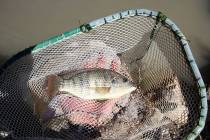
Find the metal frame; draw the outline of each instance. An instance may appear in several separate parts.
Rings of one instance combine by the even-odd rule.
[[[112,15],[102,18],[96,20],[91,22],[88,24],[81,25],[81,26],[69,31],[65,32],[62,34],[48,39],[38,44],[26,49],[23,51],[17,54],[7,61],[0,69],[0,74],[11,64],[18,59],[28,54],[35,53],[41,50],[42,49],[59,42],[65,39],[84,32],[87,32],[93,28],[102,25],[118,20],[128,17],[135,16],[142,16],[154,18],[155,21],[159,18],[160,14],[159,12],[143,9],[131,9],[133,10],[128,10],[121,12],[116,13]],[[207,115],[207,95],[206,88],[198,68],[193,56],[186,38],[180,30],[175,24],[175,23],[168,18],[162,14],[161,17],[162,18],[161,22],[168,26],[174,33],[180,43],[181,47],[182,47],[186,54],[186,58],[189,62],[193,73],[194,73],[195,78],[196,78],[199,89],[199,93],[201,98],[200,111],[200,117],[198,126],[196,126],[190,134],[183,139],[191,140],[195,139],[201,132],[204,128]]]

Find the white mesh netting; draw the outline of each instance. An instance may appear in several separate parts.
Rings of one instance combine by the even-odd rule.
[[[152,140],[181,139],[191,132],[193,127],[198,124],[199,116],[199,97],[197,85],[183,51],[173,32],[167,27],[162,24],[158,25],[154,38],[150,38],[151,33],[155,24],[155,20],[150,17],[134,16],[121,19],[95,28],[86,33],[81,33],[64,39],[55,44],[19,59],[9,66],[0,77],[0,132],[16,137],[42,137],[66,139],[139,139]],[[100,101],[96,100],[87,100],[74,96],[70,96],[65,93],[58,91],[53,86],[57,77],[67,81],[79,71],[95,69],[108,69],[118,73],[137,85],[138,83],[138,89],[131,93],[118,98]]]

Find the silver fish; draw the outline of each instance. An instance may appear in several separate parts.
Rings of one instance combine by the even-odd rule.
[[[93,69],[95,70],[90,70],[81,72],[74,75],[68,78],[69,79],[62,78],[62,76],[58,76],[57,86],[57,90],[63,92],[79,97],[83,99],[91,99],[102,100],[116,98],[120,97],[123,95],[128,94],[135,90],[136,88],[131,81],[130,81],[125,77],[116,72],[110,70],[104,69]]]

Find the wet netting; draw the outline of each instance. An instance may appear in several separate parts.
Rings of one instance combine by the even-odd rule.
[[[119,139],[124,140],[130,139],[135,140],[161,140],[184,139],[195,139],[203,128],[205,122],[207,109],[206,104],[206,91],[203,82],[188,45],[187,40],[175,24],[162,13],[146,10],[138,9],[117,13],[80,26],[80,27],[47,40],[25,50],[17,54],[2,66],[0,78],[0,138],[11,139],[53,139],[84,140],[92,139],[103,140],[115,140]]]

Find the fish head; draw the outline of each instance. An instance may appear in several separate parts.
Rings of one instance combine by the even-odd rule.
[[[111,81],[111,85],[114,87],[133,87],[133,83],[127,78],[123,76],[116,76],[112,78]]]
[[[112,86],[112,88],[111,88],[113,92],[118,93],[125,93],[123,94],[127,93],[130,93],[136,89],[136,86],[133,84],[134,83],[127,78],[122,76],[118,76],[120,77],[115,77],[111,80]]]

